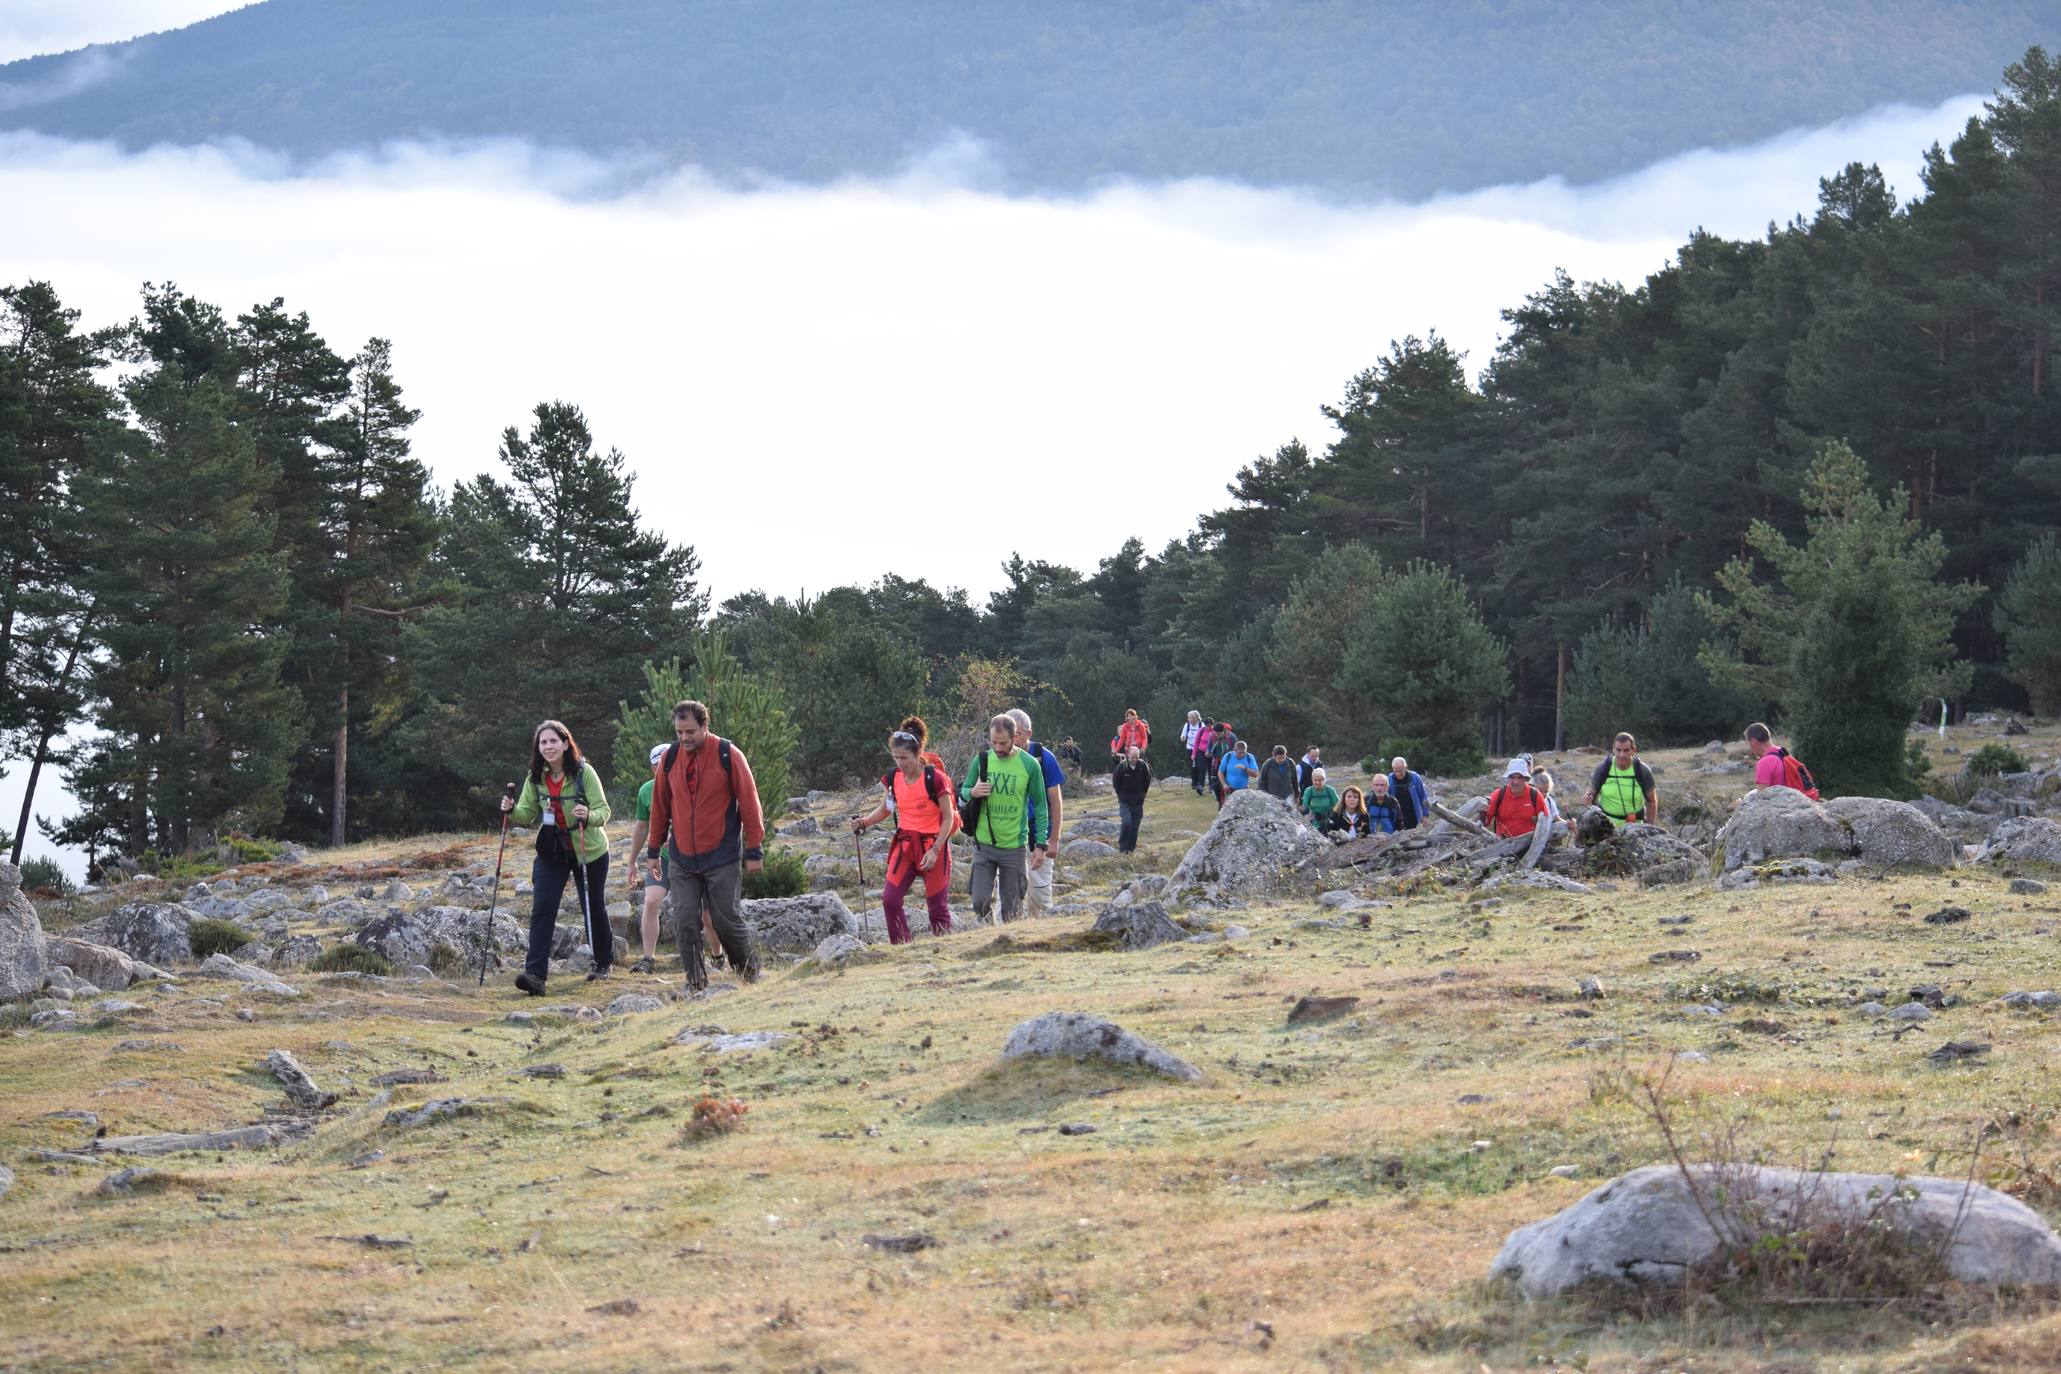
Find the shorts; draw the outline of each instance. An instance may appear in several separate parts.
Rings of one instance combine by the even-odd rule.
[[[662,858],[660,866],[661,874],[655,881],[649,877],[648,863],[641,858],[637,864],[638,876],[636,886],[640,891],[653,881],[663,890],[669,892],[671,884],[671,865]]]

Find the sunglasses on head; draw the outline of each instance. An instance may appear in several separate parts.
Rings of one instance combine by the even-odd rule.
[[[906,745],[913,748],[918,744],[917,737],[910,732],[902,731],[896,731],[890,734],[890,745]]]

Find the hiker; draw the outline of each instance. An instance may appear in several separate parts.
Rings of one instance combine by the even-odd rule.
[[[882,777],[883,799],[871,814],[853,819],[851,827],[855,835],[892,815],[897,819],[888,854],[882,899],[890,944],[907,944],[911,939],[904,898],[921,875],[932,936],[948,935],[953,927],[948,902],[952,861],[950,840],[958,828],[958,814],[952,798],[953,789],[944,771],[926,760],[922,752],[923,738],[911,731],[896,730],[887,741],[894,767]]]
[[[1084,758],[1081,750],[1072,736],[1068,735],[1057,750],[1053,751],[1063,766],[1069,766],[1076,780],[1084,780],[1085,776]]]
[[[1020,913],[1031,870],[1045,866],[1049,851],[1048,818],[1049,791],[1041,765],[1025,750],[1017,747],[1016,722],[1010,714],[996,715],[990,723],[990,748],[976,754],[957,793],[961,828],[975,847],[970,872],[971,899],[976,915],[985,920],[994,909],[995,889],[999,881],[1001,922],[1015,921]]]
[[[1395,798],[1400,814],[1399,829],[1415,829],[1431,818],[1431,801],[1425,781],[1421,775],[1410,770],[1407,757],[1397,756],[1391,760],[1391,770],[1387,777],[1387,789]]]
[[[927,724],[920,715],[913,714],[903,719],[896,728],[898,732],[912,735],[916,741],[916,750],[922,761],[938,769],[945,769],[945,763],[941,756],[929,749],[929,730]]]
[[[1657,822],[1659,815],[1656,782],[1651,769],[1638,759],[1636,739],[1628,732],[1620,732],[1614,738],[1610,757],[1598,764],[1591,776],[1589,788],[1582,801],[1583,806],[1597,805],[1616,827],[1639,821]]]
[[[654,767],[655,785],[646,857],[653,879],[665,870],[671,887],[676,937],[689,990],[706,989],[708,978],[701,939],[700,911],[706,903],[730,965],[743,983],[756,982],[760,971],[758,956],[738,911],[743,873],[762,871],[765,828],[762,807],[748,759],[732,742],[711,733],[709,707],[692,699],[677,703],[672,713],[676,739]]]
[[[614,937],[604,909],[609,853],[605,825],[611,814],[599,775],[581,754],[568,727],[556,720],[545,720],[533,731],[532,760],[518,799],[502,798],[501,808],[515,825],[536,826],[536,853],[532,873],[533,900],[524,970],[514,979],[517,987],[533,997],[544,994],[559,906],[569,877],[582,901],[594,963],[589,979],[606,978],[612,965]]]
[[[1322,767],[1320,747],[1314,744],[1307,746],[1305,753],[1298,762],[1298,793],[1310,787],[1313,774]]]
[[[1539,824],[1550,824],[1549,808],[1543,795],[1531,784],[1529,759],[1519,756],[1511,759],[1505,771],[1504,783],[1491,794],[1487,806],[1477,820],[1501,839],[1532,835]]]
[[[1255,784],[1259,770],[1259,762],[1251,753],[1246,741],[1240,739],[1234,741],[1233,747],[1225,756],[1219,767],[1219,774],[1226,794],[1247,789]]]
[[[1746,727],[1745,738],[1748,748],[1756,760],[1755,773],[1755,787],[1762,788],[1786,786],[1802,792],[1814,801],[1820,799],[1820,793],[1810,770],[1784,748],[1774,745],[1770,728],[1764,723],[1757,722]]]
[[[1063,816],[1063,774],[1055,757],[1034,740],[1030,715],[1023,708],[1013,708],[1007,712],[1016,727],[1016,741],[1041,767],[1046,785],[1048,825],[1047,846],[1056,851],[1061,839]],[[1026,906],[1032,917],[1050,916],[1054,903],[1053,886],[1056,864],[1032,865],[1027,874]]]
[[[1342,793],[1338,808],[1333,814],[1332,837],[1337,843],[1367,837],[1372,834],[1376,821],[1366,804],[1364,792],[1357,786],[1348,786]]]
[[[1142,752],[1149,747],[1150,732],[1149,725],[1141,719],[1136,708],[1127,708],[1123,720],[1111,742],[1110,750],[1113,767],[1126,757],[1126,751],[1134,744]]]
[[[1372,779],[1364,803],[1372,819],[1371,829],[1374,834],[1395,833],[1402,829],[1402,799],[1391,789],[1389,774],[1376,773]]]
[[[1191,782],[1199,796],[1216,790],[1214,771],[1218,760],[1215,752],[1218,740],[1216,722],[1205,721],[1192,746],[1190,760]]]
[[[1143,807],[1152,782],[1151,770],[1143,758],[1141,745],[1133,743],[1126,747],[1124,759],[1118,763],[1112,777],[1121,825],[1118,847],[1120,853],[1128,854],[1135,851],[1142,821]]]
[[[1551,821],[1558,822],[1562,819],[1562,811],[1555,794],[1556,786],[1555,780],[1551,774],[1542,768],[1537,768],[1533,773],[1532,782],[1545,800],[1548,808],[1548,814]]]
[[[1296,765],[1289,759],[1286,746],[1275,745],[1269,757],[1261,766],[1258,784],[1261,791],[1293,804],[1301,792]]]
[[[1206,726],[1199,711],[1191,709],[1187,713],[1186,719],[1180,731],[1180,739],[1183,751],[1189,762],[1191,785],[1197,795],[1202,795],[1204,790],[1200,767],[1197,762],[1197,740],[1205,733]]]
[[[649,817],[655,782],[648,778],[638,790],[633,831],[629,848],[632,892],[640,894],[641,913],[639,930],[643,953],[632,970],[639,973],[653,973],[656,968],[656,945],[662,909],[669,894],[669,876],[663,871],[655,881],[649,879],[645,867],[636,863],[634,857],[643,850],[649,831]],[[701,914],[704,938],[718,963],[724,958],[720,943],[716,940],[708,910],[705,905]],[[650,750],[649,761],[654,771],[669,745],[660,743]]]
[[[1209,752],[1210,786],[1219,810],[1224,803],[1227,791],[1222,771],[1224,762],[1234,754],[1244,751],[1246,745],[1236,738],[1235,728],[1230,721],[1220,721],[1214,728]]]
[[[1300,799],[1300,809],[1320,833],[1328,833],[1333,824],[1332,817],[1340,802],[1340,794],[1326,782],[1326,770],[1319,766],[1312,772],[1310,785],[1303,790]]]

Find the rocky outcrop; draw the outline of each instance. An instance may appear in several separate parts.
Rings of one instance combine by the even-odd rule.
[[[1280,888],[1290,875],[1328,851],[1330,845],[1286,803],[1252,788],[1231,794],[1208,830],[1190,849],[1169,880],[1169,900],[1215,900],[1236,895],[1265,893]]]
[[[1633,876],[1650,885],[1674,882],[1687,882],[1707,874],[1710,861],[1702,851],[1655,825],[1635,823],[1616,828],[1582,848],[1577,871],[1584,877]],[[1588,811],[1577,825],[1577,836],[1584,832]]]
[[[381,953],[398,967],[435,964],[435,953],[440,946],[468,960],[478,960],[481,938],[486,938],[494,951],[518,953],[526,949],[527,933],[508,915],[496,915],[490,922],[484,913],[460,907],[439,906],[412,913],[395,912],[376,918],[359,929],[354,938],[357,944]]]
[[[739,903],[741,917],[749,927],[754,943],[782,953],[808,953],[834,934],[860,935],[860,924],[838,894],[825,891],[790,897],[746,900]]]
[[[1112,937],[1120,947],[1129,950],[1139,950],[1187,940],[1189,933],[1171,920],[1163,904],[1157,901],[1145,901],[1107,907],[1099,914],[1094,927],[1095,931]]]
[[[22,891],[20,869],[11,863],[0,861],[0,1000],[10,1000],[34,994],[44,987],[46,968],[43,931],[34,905]]]
[[[1587,1282],[1680,1284],[1691,1270],[1718,1262],[1728,1248],[1815,1224],[1838,1225],[1873,1216],[1887,1223],[1916,1250],[1929,1250],[1951,1235],[1943,1256],[1946,1276],[1968,1284],[2045,1288],[2061,1284],[2061,1241],[2035,1211],[2003,1193],[1962,1180],[1744,1167],[1723,1169],[1700,1164],[1685,1172],[1670,1165],[1641,1168],[1603,1185],[1563,1212],[1512,1232],[1493,1263],[1490,1277],[1511,1279],[1529,1299],[1554,1296]],[[1722,1238],[1711,1226],[1712,1216],[1728,1231]],[[1705,1200],[1700,1207],[1690,1179]]]
[[[1199,1069],[1152,1042],[1099,1017],[1075,1012],[1052,1012],[1019,1024],[1009,1033],[1001,1055],[1005,1061],[1039,1057],[1063,1057],[1081,1061],[1093,1058],[1116,1066],[1140,1068],[1182,1081],[1195,1082],[1204,1078]]]
[[[163,969],[194,962],[190,941],[191,911],[179,904],[141,902],[126,905],[73,933],[119,950],[133,958]]]
[[[99,989],[109,991],[125,989],[136,982],[161,977],[160,970],[148,964],[140,963],[118,949],[76,938],[61,936],[46,939],[45,946],[48,963],[69,969],[73,974]]]
[[[1925,813],[1909,803],[1881,798],[1841,797],[1822,804],[1826,814],[1848,827],[1854,855],[1872,868],[1940,870],[1954,866],[1956,845]]]
[[[1725,870],[1731,871],[1780,859],[1811,859],[1835,864],[1854,857],[1871,868],[1942,869],[1953,865],[1955,844],[1925,812],[1908,803],[1881,798],[1847,797],[1820,804],[1791,788],[1775,787],[1750,792],[1720,834]]]
[[[2019,817],[2004,820],[1995,830],[1976,856],[1976,862],[1988,864],[2005,863],[2035,863],[2061,867],[2061,826],[2050,820],[2037,817]]]

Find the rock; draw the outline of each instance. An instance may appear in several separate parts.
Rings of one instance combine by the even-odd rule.
[[[95,1010],[103,1016],[113,1016],[143,1010],[142,1005],[127,1000],[110,998],[101,1000],[95,1004]]]
[[[319,907],[314,914],[316,918],[326,924],[344,925],[355,928],[375,919],[382,914],[381,909],[370,902],[360,898],[350,897],[329,902]]]
[[[1938,870],[1953,867],[1956,847],[1941,829],[1919,809],[1906,802],[1872,797],[1842,797],[1823,803],[1825,813],[1848,828],[1857,859],[1873,868]]]
[[[2009,890],[2011,894],[2033,896],[2046,894],[2048,890],[2047,884],[2037,880],[2025,878],[2017,878],[2010,881]]]
[[[1060,850],[1061,857],[1074,862],[1089,862],[1118,857],[1119,852],[1114,846],[1096,838],[1075,838],[1063,843]]]
[[[1232,793],[1205,834],[1189,850],[1170,879],[1167,891],[1170,900],[1219,900],[1224,896],[1264,893],[1278,889],[1287,876],[1326,852],[1330,845],[1287,804],[1254,788]]]
[[[1097,932],[1114,936],[1121,947],[1128,950],[1140,950],[1187,939],[1188,933],[1172,921],[1162,903],[1154,901],[1105,908],[1097,918],[1094,928]]]
[[[1927,1059],[1942,1065],[1963,1062],[1987,1056],[1993,1047],[1987,1042],[1954,1041],[1949,1040],[1927,1055]]]
[[[808,799],[802,796],[798,796],[787,799],[786,809],[789,814],[804,814],[808,810],[809,804]]]
[[[779,952],[800,953],[810,951],[834,934],[858,935],[862,927],[839,895],[833,892],[816,892],[792,897],[743,900],[739,905],[741,916],[749,928],[755,944]]]
[[[193,962],[190,940],[191,915],[182,905],[142,902],[123,906],[90,926],[95,941],[117,949],[133,958],[162,968]]]
[[[725,1032],[720,1027],[702,1026],[688,1028],[675,1037],[673,1044],[716,1053],[745,1053],[774,1046],[792,1038],[787,1033],[762,1031],[733,1034]]]
[[[1571,1164],[1563,1164],[1555,1166],[1548,1170],[1548,1176],[1566,1179],[1572,1179],[1579,1176],[1579,1167]]]
[[[1288,1015],[1287,1023],[1292,1025],[1330,1021],[1349,1014],[1359,1006],[1360,998],[1352,995],[1328,996],[1306,995],[1297,1001]]]
[[[1222,937],[1225,941],[1230,941],[1250,938],[1251,933],[1247,927],[1235,924],[1225,925],[1221,933]]]
[[[274,1049],[267,1054],[266,1069],[281,1085],[290,1104],[298,1111],[307,1112],[319,1111],[332,1105],[339,1099],[337,1094],[320,1090],[306,1071],[288,1050]]]
[[[393,879],[386,884],[380,895],[383,900],[392,903],[404,903],[414,900],[415,894],[413,889],[405,880]]]
[[[1854,854],[1856,845],[1848,828],[1817,803],[1793,788],[1771,787],[1750,792],[1719,834],[1726,872],[1783,858],[1800,858],[1841,860]]]
[[[322,953],[323,946],[320,940],[313,936],[303,934],[291,936],[274,950],[273,963],[276,967],[291,968],[304,968]]]
[[[639,1014],[662,1010],[666,1004],[658,998],[647,994],[635,993],[624,993],[613,999],[603,1010],[603,1015],[612,1017]]]
[[[818,944],[811,957],[820,965],[827,967],[841,967],[851,959],[864,953],[867,947],[854,935],[839,933],[828,937]]]
[[[231,952],[231,957],[242,963],[257,965],[267,965],[273,960],[274,953],[270,946],[252,940],[240,946]]]
[[[2031,992],[2017,991],[2008,994],[2000,1000],[2004,1006],[2018,1008],[2030,1007],[2040,1009],[2050,1009],[2061,1005],[2061,993],[2050,991]]]
[[[10,1000],[34,994],[43,987],[47,977],[43,930],[34,905],[20,889],[20,870],[12,863],[0,861],[0,1000]]]
[[[1097,1016],[1070,1012],[1051,1012],[1024,1022],[1014,1028],[1006,1039],[1001,1056],[1006,1061],[1034,1057],[1098,1058],[1116,1065],[1142,1068],[1177,1080],[1195,1082],[1203,1079],[1202,1071],[1157,1045]],[[1233,800],[1248,793],[1234,794]],[[1273,798],[1263,798],[1273,806]]]
[[[813,817],[805,817],[799,821],[777,830],[777,834],[783,839],[796,839],[817,838],[826,833],[818,820]]]
[[[283,982],[267,971],[245,965],[226,955],[217,953],[208,957],[200,966],[199,975],[204,977],[229,979],[278,996],[299,997],[301,990]]]
[[[1949,905],[1929,914],[1922,918],[1924,923],[1930,925],[1944,925],[1962,923],[1971,919],[1971,913],[1967,908]]]
[[[476,1109],[466,1099],[460,1098],[432,1099],[420,1107],[412,1109],[397,1109],[388,1113],[384,1119],[385,1127],[399,1129],[411,1129],[475,1113]]]
[[[193,918],[230,920],[240,922],[250,915],[249,905],[240,899],[224,895],[207,895],[196,898],[191,890],[181,904]]]
[[[1117,822],[1103,817],[1094,817],[1068,821],[1065,827],[1066,832],[1079,837],[1113,841],[1121,837],[1121,825]]]
[[[1985,1186],[1936,1177],[1803,1172],[1791,1169],[1692,1165],[1688,1172],[1665,1165],[1642,1168],[1607,1183],[1562,1212],[1512,1232],[1491,1266],[1491,1277],[1513,1280],[1528,1299],[1551,1297],[1587,1282],[1680,1284],[1689,1271],[1719,1261],[1725,1248],[1691,1190],[1690,1177],[1706,1199],[1724,1191],[1721,1217],[1735,1218],[1756,1237],[1794,1230],[1797,1210],[1834,1224],[1879,1214],[1916,1248],[1928,1249],[1949,1238],[1943,1257],[1947,1274],[1959,1282],[1993,1286],[2049,1287],[2061,1283],[2061,1241],[2027,1205]]]
[[[1577,995],[1581,1000],[1602,1000],[1606,995],[1605,987],[1600,980],[1594,977],[1584,977],[1578,980]]]
[[[1522,887],[1563,892],[1573,894],[1586,894],[1592,890],[1589,885],[1572,880],[1553,873],[1540,870],[1497,874],[1482,883],[1481,890],[1487,892],[1503,888]]]
[[[43,942],[43,953],[49,962],[63,966],[101,991],[121,991],[137,980],[136,961],[117,950],[82,939],[53,935]]]
[[[1688,881],[1708,873],[1709,860],[1702,851],[1657,826],[1636,822],[1617,829],[1581,850],[1579,872],[1586,877],[1658,875],[1655,883]]]
[[[303,1120],[259,1124],[220,1131],[196,1133],[173,1133],[120,1137],[102,1137],[89,1141],[82,1149],[91,1154],[114,1153],[153,1156],[189,1151],[216,1151],[270,1146],[306,1133],[310,1124]]]
[[[2037,817],[2013,817],[2001,822],[1975,857],[1977,863],[2036,863],[2061,867],[2061,826],[2050,820]]]
[[[1928,1021],[1933,1017],[1934,1013],[1932,1009],[1920,1001],[1911,1001],[1893,1008],[1886,1013],[1889,1020],[1916,1023]]]
[[[522,953],[526,948],[528,932],[511,917],[502,913],[489,920],[485,913],[461,907],[434,906],[412,913],[392,912],[366,923],[354,937],[356,944],[379,952],[397,966],[420,965],[435,966],[439,946],[476,965],[482,937],[487,938],[496,953]],[[576,942],[580,933],[572,927],[572,937]]]
[[[1320,906],[1333,909],[1352,909],[1368,904],[1367,900],[1358,894],[1346,889],[1337,889],[1320,893],[1317,900]]]
[[[273,861],[285,865],[305,865],[308,861],[308,857],[305,851],[297,845],[289,844],[283,846]]]
[[[64,1030],[76,1028],[79,1024],[77,1013],[67,1007],[55,1007],[36,1011],[31,1014],[29,1023],[32,1028],[42,1030]]]
[[[1599,806],[1589,806],[1581,809],[1575,819],[1573,830],[1575,843],[1585,849],[1608,840],[1613,836],[1615,829],[1608,816]]]
[[[433,1084],[447,1081],[444,1076],[432,1069],[402,1069],[378,1075],[372,1080],[376,1086],[387,1087],[402,1085]]]

